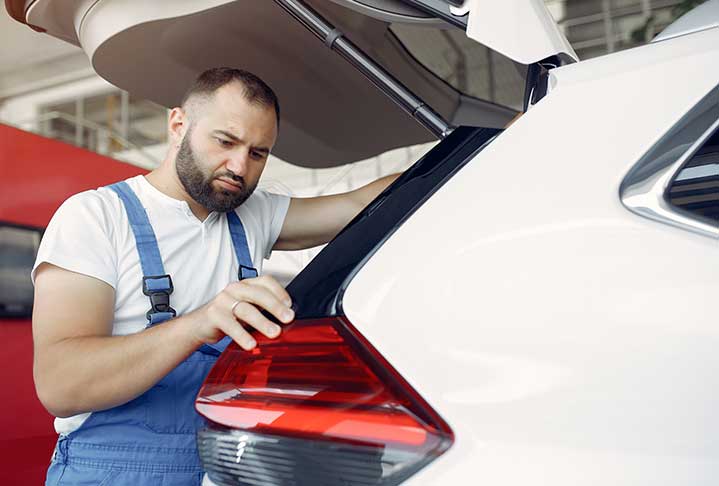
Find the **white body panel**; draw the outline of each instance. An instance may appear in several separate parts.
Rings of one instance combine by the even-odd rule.
[[[719,293],[719,241],[644,219],[623,208],[617,192],[624,175],[649,148],[719,81],[719,29],[713,29],[554,70],[551,93],[443,186],[380,248],[348,286],[343,305],[349,319],[448,422],[457,436],[453,447],[405,484],[569,485],[719,485],[719,394],[715,386],[719,362],[719,330],[716,304]]]
[[[564,54],[574,60],[578,60],[577,55],[549,12],[543,0],[466,0],[463,10],[468,10],[467,36],[515,61],[525,64],[530,64],[558,54]]]

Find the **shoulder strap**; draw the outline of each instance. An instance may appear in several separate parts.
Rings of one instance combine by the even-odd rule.
[[[117,193],[123,203],[134,235],[142,269],[144,276],[157,276],[165,274],[164,268],[160,254],[155,234],[144,209],[138,198],[126,182],[124,181],[107,186]]]
[[[238,279],[242,280],[246,278],[253,278],[258,276],[258,272],[254,267],[250,254],[245,231],[242,222],[234,210],[230,210],[227,214],[228,225],[232,240],[233,245],[238,261],[239,266],[238,271]]]
[[[258,271],[254,268],[248,245],[244,228],[240,219],[234,210],[226,212],[228,225],[235,253],[239,264],[238,273],[238,279],[253,278],[258,276]],[[221,354],[224,350],[231,342],[231,338],[227,336],[216,343],[203,345],[199,350],[208,354]]]
[[[175,316],[176,312],[169,305],[169,296],[173,290],[172,279],[165,272],[155,234],[146,213],[139,200],[127,183],[123,181],[107,186],[117,193],[124,205],[134,235],[143,273],[143,292],[150,297],[152,307],[147,314],[149,325],[160,323]],[[239,264],[238,279],[257,277],[258,273],[254,266],[251,258],[244,228],[240,219],[234,211],[229,211],[227,215],[228,225],[233,245]],[[227,337],[214,344],[208,344],[201,346],[200,351],[209,354],[219,354],[231,343],[231,338]]]
[[[124,180],[106,187],[117,193],[123,203],[134,236],[143,274],[143,293],[149,297],[151,302],[151,308],[146,315],[150,325],[156,324],[176,316],[176,311],[170,307],[169,296],[173,291],[173,284],[170,276],[165,273],[164,267],[154,231],[150,223],[145,210],[136,195]]]

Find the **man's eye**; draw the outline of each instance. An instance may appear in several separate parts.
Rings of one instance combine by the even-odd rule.
[[[234,144],[231,141],[219,138],[217,138],[218,143],[223,147],[230,147]]]
[[[259,159],[263,158],[264,154],[265,153],[255,151],[251,151],[250,155],[255,159]]]

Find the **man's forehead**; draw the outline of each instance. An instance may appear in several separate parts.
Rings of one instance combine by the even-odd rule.
[[[249,102],[242,93],[222,91],[222,87],[212,98],[208,100],[207,104],[208,110],[208,115],[228,119],[242,118],[252,114],[257,107],[254,103]]]
[[[242,86],[237,83],[231,83],[221,87],[213,95],[200,100],[190,115],[199,124],[210,130],[226,130],[232,132],[237,131],[244,132],[248,130],[266,132],[263,137],[267,143],[273,143],[276,135],[276,119],[273,107],[250,101],[246,97]]]

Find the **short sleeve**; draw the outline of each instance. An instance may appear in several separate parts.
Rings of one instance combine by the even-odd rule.
[[[257,216],[258,227],[256,228],[264,237],[262,252],[263,258],[269,258],[273,247],[279,237],[289,206],[291,197],[273,193],[258,189],[253,194],[239,209],[241,219],[243,210],[249,211]]]
[[[52,218],[42,238],[31,276],[34,283],[36,268],[42,263],[46,262],[71,271],[97,278],[116,288],[117,280],[117,256],[113,242],[114,238],[107,213],[107,201],[96,191],[87,191],[72,196],[61,205]]]

